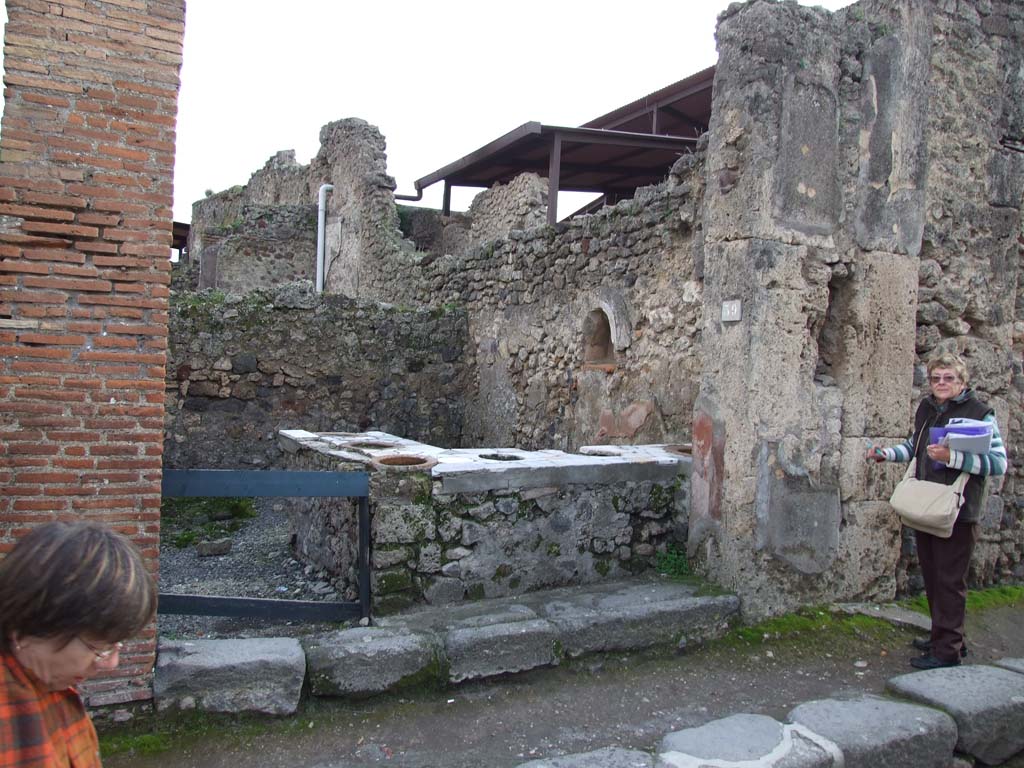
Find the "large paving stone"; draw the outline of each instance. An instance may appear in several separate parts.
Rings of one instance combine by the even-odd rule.
[[[544,603],[535,605],[536,611],[557,627],[565,652],[573,657],[592,652],[638,649],[665,643],[677,643],[681,637],[692,636],[708,637],[721,633],[722,625],[739,610],[739,600],[734,596],[694,596],[695,588],[684,584],[666,582],[662,583],[617,584],[608,590],[597,589],[560,594]]]
[[[441,673],[442,664],[440,643],[435,636],[396,628],[361,627],[309,637],[303,641],[309,671],[311,691],[313,695],[363,697],[431,680],[442,682]]]
[[[950,716],[936,709],[872,696],[864,696],[853,700],[824,699],[800,704],[789,713],[788,720],[803,726],[833,742],[842,750],[845,768],[947,768],[957,740],[956,725]]]
[[[723,768],[734,765],[739,768],[842,768],[843,757],[836,745],[798,725],[785,725],[762,715],[733,715],[696,727],[674,732],[665,737],[658,749],[656,768],[698,768],[704,764]]]
[[[558,637],[553,625],[541,619],[456,627],[447,632],[444,640],[445,652],[449,665],[449,679],[455,683],[502,674],[525,671],[541,666],[558,664],[554,646]]]
[[[734,765],[738,768],[839,768],[844,764],[838,748],[798,725],[784,725],[764,715],[738,714],[697,727],[670,733],[661,741],[656,768],[700,768],[706,765],[724,768]]]
[[[1005,658],[994,662],[996,666],[1016,672],[1024,674],[1024,658]]]
[[[159,644],[154,680],[154,700],[159,711],[174,708],[226,712],[254,712],[278,715],[293,714],[297,708],[306,671],[305,655],[298,640],[290,638],[263,638],[258,639],[163,641]]]
[[[521,764],[516,768],[654,768],[654,758],[650,755],[639,751],[616,748],[603,748],[595,751],[546,759],[535,760]]]
[[[893,678],[887,682],[887,688],[894,693],[948,712],[955,719],[959,734],[956,750],[972,755],[986,763],[997,764],[1024,749],[1024,675],[1005,669],[982,665],[968,665],[907,674]]]

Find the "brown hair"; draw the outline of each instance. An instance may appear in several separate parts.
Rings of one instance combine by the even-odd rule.
[[[929,376],[938,368],[948,369],[952,369],[965,386],[969,383],[969,372],[966,363],[959,355],[949,352],[942,352],[932,357],[927,364],[927,372]]]
[[[136,547],[126,538],[102,525],[84,522],[71,523],[53,522],[37,527],[18,541],[13,549],[0,563],[0,649],[9,650],[11,635],[72,638],[83,634],[100,641],[114,643],[133,636],[149,623],[155,614],[157,598],[155,586]]]

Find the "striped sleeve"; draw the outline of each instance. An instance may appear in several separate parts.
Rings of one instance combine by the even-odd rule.
[[[880,449],[884,457],[885,461],[907,463],[912,458],[913,444],[909,437],[902,443],[894,447],[884,448]]]
[[[950,451],[950,460],[946,463],[948,467],[980,476],[997,476],[1005,474],[1007,467],[1007,458],[1005,448],[994,413],[989,413],[983,420],[993,425],[993,432],[989,452],[985,454],[975,454],[954,450]]]

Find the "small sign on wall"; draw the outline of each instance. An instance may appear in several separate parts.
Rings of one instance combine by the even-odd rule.
[[[741,320],[741,300],[728,300],[722,302],[721,317],[721,322],[737,322]]]

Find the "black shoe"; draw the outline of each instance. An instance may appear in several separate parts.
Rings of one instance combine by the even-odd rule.
[[[921,670],[926,670],[942,668],[959,666],[961,662],[959,658],[949,661],[941,660],[929,654],[910,659],[911,666]]]
[[[925,638],[915,638],[911,641],[911,645],[916,649],[926,654],[930,654],[932,646],[930,640]],[[968,650],[966,644],[961,644],[960,657],[964,658],[968,656]]]

